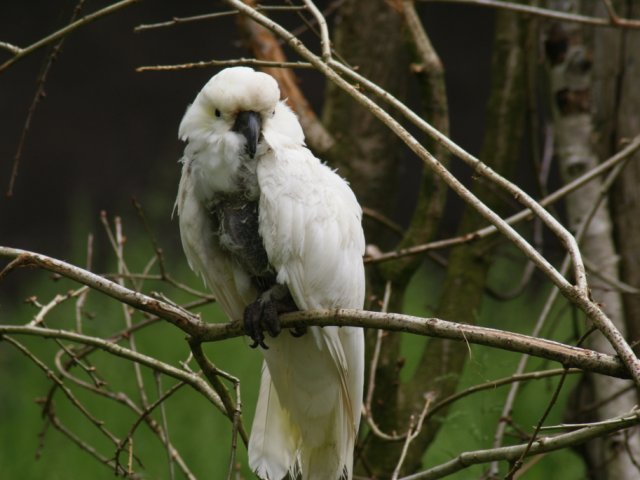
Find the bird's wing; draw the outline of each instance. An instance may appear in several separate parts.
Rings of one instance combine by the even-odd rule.
[[[298,307],[304,310],[331,308],[363,308],[365,281],[362,258],[365,246],[361,223],[361,208],[347,183],[328,167],[322,164],[305,148],[274,148],[272,143],[272,151],[258,161],[258,179],[261,193],[260,204],[260,232],[270,262],[277,272],[279,282],[287,285]],[[345,401],[356,429],[362,391],[361,366],[363,353],[362,332],[357,330],[327,327],[310,329],[320,350],[327,349],[337,367]]]
[[[240,320],[247,304],[255,299],[256,293],[247,274],[226,255],[221,251],[217,241],[214,236],[210,220],[203,202],[197,196],[189,159],[185,159],[176,203],[176,207],[179,217],[181,241],[190,267],[203,278],[207,286],[211,290],[224,311],[233,320]]]
[[[293,148],[273,149],[259,160],[257,173],[261,193],[260,202],[260,231],[269,260],[278,273],[278,281],[287,284],[299,308],[306,310],[324,308],[362,308],[364,299],[364,269],[362,259],[365,246],[361,223],[361,210],[353,193],[344,180],[313,156],[309,150],[303,147]]]

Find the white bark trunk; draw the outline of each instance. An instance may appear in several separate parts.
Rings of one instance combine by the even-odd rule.
[[[585,44],[582,28],[576,25],[555,25],[553,34],[547,36],[560,35],[566,42],[566,52],[551,59],[551,90],[555,128],[556,152],[563,182],[569,182],[587,170],[595,167],[599,161],[594,146],[594,131],[591,113],[591,83],[592,55]],[[640,473],[629,453],[640,459],[640,436],[636,430],[631,430],[630,435],[620,434],[601,439],[586,446],[591,466],[590,476],[595,479],[620,480],[639,478]],[[618,266],[619,260],[613,238],[611,217],[605,200],[597,210],[586,230],[581,245],[583,256],[605,278],[619,278]],[[599,406],[596,412],[598,419],[606,419],[631,410],[637,402],[634,389],[610,399],[613,394],[626,388],[631,384],[627,381],[599,375],[590,378],[593,389],[593,400]],[[589,275],[589,283],[593,299],[603,305],[603,309],[624,335],[626,331],[621,294],[598,276]],[[568,197],[566,202],[569,225],[572,230],[576,231],[591,211],[601,192],[603,182],[599,180],[588,184]],[[594,332],[587,341],[589,347],[602,352],[613,353],[610,343],[598,332]]]

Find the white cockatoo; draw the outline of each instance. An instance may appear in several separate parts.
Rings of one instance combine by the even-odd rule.
[[[365,245],[361,222],[361,208],[347,183],[305,147],[304,136],[296,116],[281,99],[277,82],[269,75],[245,67],[227,68],[211,78],[189,107],[178,129],[181,140],[187,141],[177,202],[182,243],[191,268],[201,275],[230,319],[242,321],[246,332],[265,355],[261,383],[248,449],[250,467],[263,479],[278,480],[290,473],[311,480],[329,480],[352,477],[353,451],[360,420],[364,374],[364,342],[361,328],[316,327],[279,334],[278,314],[287,311],[363,307],[365,284],[363,260]],[[265,341],[264,330],[274,337]]]

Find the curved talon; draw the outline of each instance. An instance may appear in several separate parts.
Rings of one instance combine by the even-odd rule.
[[[269,301],[264,303],[263,307],[262,318],[262,324],[269,333],[271,337],[275,337],[281,332],[280,321],[279,323],[278,312],[276,306],[273,302]]]
[[[255,348],[259,345],[265,347],[264,342],[264,336],[260,324],[260,319],[262,315],[263,308],[260,302],[256,301],[248,305],[245,309],[243,317],[243,325],[245,334],[251,338],[253,341],[249,348]]]
[[[278,309],[274,302],[259,297],[258,299],[246,307],[243,316],[243,326],[246,335],[250,337],[253,341],[249,348],[256,348],[259,346],[268,350],[268,346],[264,343],[265,338],[264,331],[267,331],[271,337],[276,337],[281,331],[278,315]]]
[[[296,338],[298,338],[304,335],[307,331],[307,327],[305,326],[294,326],[290,331],[291,335]]]

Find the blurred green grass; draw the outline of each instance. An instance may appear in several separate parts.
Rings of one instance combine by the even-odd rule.
[[[41,370],[5,342],[0,342],[0,479],[112,479],[115,472],[101,465],[53,428],[48,427],[39,450],[39,434],[43,426],[40,407],[34,400],[46,396],[50,384]],[[188,387],[183,387],[166,402],[170,438],[197,478],[223,478],[229,461],[231,427],[229,421],[208,402]],[[501,387],[469,396],[455,403],[436,441],[423,458],[426,467],[449,461],[462,451],[489,448],[508,387]],[[205,351],[215,364],[241,380],[244,423],[249,431],[258,389],[261,360],[260,352],[249,348],[244,338],[206,345]],[[525,333],[529,332],[545,298],[546,289],[534,286],[511,302],[499,302],[487,297],[479,316],[479,324]],[[19,302],[23,298],[36,293],[42,304],[57,294],[78,286],[64,278],[54,282],[46,272],[19,272],[20,294],[11,299],[4,298],[0,307],[1,323],[26,323],[37,311],[35,307]],[[459,343],[454,348],[469,348],[471,355],[460,383],[460,388],[513,374],[520,355],[493,349]],[[177,366],[189,355],[183,332],[168,324],[160,322],[135,334],[139,351]],[[423,316],[433,315],[443,275],[439,268],[427,263],[413,279],[406,296],[405,313]],[[134,448],[144,467],[137,467],[145,479],[169,479],[166,449],[143,423],[134,435]],[[86,334],[105,336],[124,328],[123,308],[116,302],[94,292],[89,295],[86,308],[94,316],[83,321]],[[553,378],[525,385],[515,405],[514,420],[530,431],[544,410],[558,380]],[[74,394],[119,438],[125,436],[136,417],[131,411],[111,401],[73,387]],[[58,392],[55,398],[55,411],[66,425],[107,457],[112,458],[114,449],[110,442]],[[99,351],[91,356],[92,363],[114,389],[125,391],[135,401],[139,400],[132,364]],[[585,477],[583,463],[569,450],[547,455],[525,474],[527,479],[553,478],[560,469],[564,480],[580,479]],[[150,257],[148,242],[134,233],[124,253],[133,272],[141,269]],[[403,340],[404,380],[410,377],[425,339],[405,334]],[[505,255],[505,260],[496,263],[491,275],[492,285],[511,285],[519,267]],[[51,340],[20,337],[21,341],[50,366],[58,346]],[[177,253],[168,259],[168,266],[174,276],[196,288],[203,289],[200,282],[188,269],[181,255]],[[50,327],[71,328],[75,325],[74,303],[70,302],[59,307],[47,321]],[[177,302],[186,302],[194,298],[157,281],[147,281],[145,291],[161,291]],[[547,423],[561,423],[567,396],[576,378],[569,378]],[[555,338],[570,338],[572,330],[571,318],[557,310],[555,316],[558,321]],[[150,402],[157,398],[154,375],[143,366],[143,377]],[[207,321],[224,321],[224,316],[215,304],[198,310]],[[247,466],[245,447],[238,447],[239,478],[254,478]],[[482,464],[447,478],[458,479],[479,478],[486,467]],[[533,359],[528,369],[558,367]],[[168,389],[175,381],[163,377],[162,388]],[[89,379],[76,368],[71,372],[83,379]],[[143,315],[134,313],[134,322],[141,320]],[[159,422],[161,418],[157,410],[152,416]],[[184,478],[177,469],[175,478]],[[126,462],[126,452],[120,458]]]

